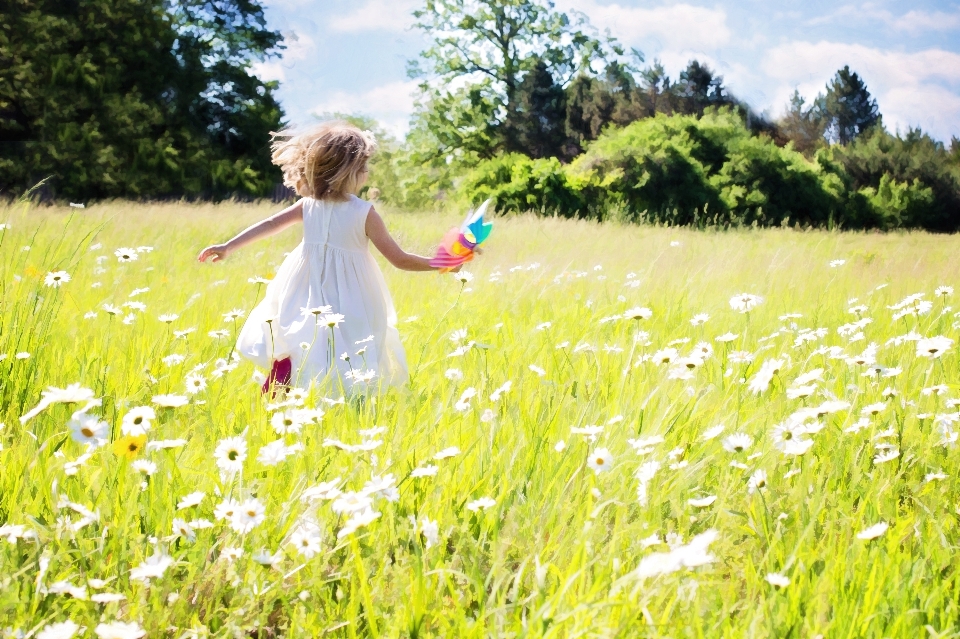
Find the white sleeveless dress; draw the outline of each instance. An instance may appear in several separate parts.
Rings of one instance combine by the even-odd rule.
[[[273,280],[267,285],[264,299],[251,311],[238,337],[237,351],[257,365],[269,369],[273,361],[291,357],[291,385],[306,387],[311,381],[338,376],[346,389],[352,389],[356,383],[356,372],[375,371],[376,376],[359,384],[364,387],[402,384],[408,377],[405,353],[396,327],[397,316],[381,270],[368,248],[365,224],[371,204],[353,195],[347,202],[337,202],[302,198],[304,239],[285,259]],[[343,322],[332,330],[318,323],[319,316],[310,311],[325,306],[344,317]],[[350,356],[349,362],[341,358],[343,352]]]

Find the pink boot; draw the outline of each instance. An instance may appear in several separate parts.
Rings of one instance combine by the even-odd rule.
[[[262,387],[262,394],[270,393],[271,385],[289,385],[291,377],[292,369],[291,359],[288,357],[281,360],[273,360],[272,368]],[[270,395],[273,397],[275,392]]]

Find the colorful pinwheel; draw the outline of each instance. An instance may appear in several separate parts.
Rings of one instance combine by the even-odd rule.
[[[473,259],[476,247],[483,243],[487,238],[492,230],[492,223],[484,221],[484,217],[491,200],[487,199],[476,211],[471,211],[460,228],[454,228],[447,232],[437,250],[435,257],[430,260],[430,265],[439,269],[440,273],[445,273],[462,264]]]

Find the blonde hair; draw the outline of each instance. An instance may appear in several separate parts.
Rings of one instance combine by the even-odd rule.
[[[327,121],[301,132],[290,128],[272,134],[272,160],[283,172],[285,185],[293,189],[301,196],[322,199],[344,200],[360,186],[360,174],[376,148],[376,142],[372,134],[343,121]]]

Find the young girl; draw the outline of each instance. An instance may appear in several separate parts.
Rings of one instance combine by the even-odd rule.
[[[409,271],[434,271],[426,257],[407,253],[397,245],[374,207],[355,195],[368,178],[367,163],[376,146],[371,134],[340,121],[324,123],[297,135],[288,130],[275,135],[272,160],[283,169],[285,183],[303,197],[296,204],[244,230],[226,243],[205,248],[198,256],[199,261],[220,261],[239,248],[303,221],[304,239],[285,259],[273,280],[267,285],[265,297],[251,312],[238,336],[237,351],[258,365],[272,370],[263,388],[266,393],[271,383],[308,385],[311,380],[324,377],[333,366],[348,390],[360,379],[371,384],[401,384],[408,378],[405,354],[399,338],[396,313],[382,274],[368,247],[368,238],[394,267]],[[370,382],[368,368],[377,374]]]

